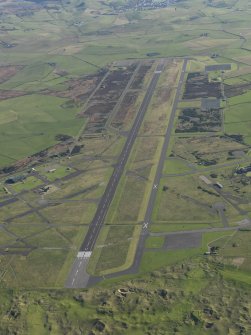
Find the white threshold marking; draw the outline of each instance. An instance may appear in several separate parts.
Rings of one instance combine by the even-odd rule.
[[[82,252],[78,252],[77,257],[78,258],[90,258],[92,253],[91,251],[80,251]]]

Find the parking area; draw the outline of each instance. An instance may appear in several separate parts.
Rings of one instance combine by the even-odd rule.
[[[191,248],[197,248],[201,246],[202,238],[202,233],[176,233],[178,234],[173,234],[166,236],[163,248],[166,250],[182,249]]]

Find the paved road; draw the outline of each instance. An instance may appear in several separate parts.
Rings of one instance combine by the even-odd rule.
[[[147,209],[145,216],[145,229],[147,229],[148,225],[150,222],[155,202],[161,177],[162,177],[162,172],[163,170],[166,157],[167,150],[169,145],[172,132],[174,124],[175,116],[179,100],[180,94],[181,96],[183,82],[185,77],[186,69],[188,60],[186,59],[185,58],[182,68],[182,70],[175,97],[175,98],[172,109],[167,130],[165,136],[165,140],[162,149],[161,154],[156,173],[154,180],[153,188],[150,197]]]
[[[0,203],[0,207],[3,207],[10,204],[17,202],[19,200],[15,197],[8,199],[1,202]]]
[[[150,236],[156,236],[154,237],[163,236],[179,235],[188,234],[201,233],[214,232],[229,231],[236,230],[240,230],[244,228],[250,228],[250,224],[246,224],[248,225],[237,226],[229,227],[220,227],[210,228],[206,228],[191,230],[187,230],[172,232],[166,232],[154,233],[150,233]]]
[[[98,206],[96,213],[90,225],[86,236],[80,248],[80,250],[74,263],[66,282],[66,287],[77,288],[86,287],[89,277],[86,270],[88,262],[105,219],[108,210],[113,198],[127,162],[136,138],[145,115],[154,92],[161,73],[164,68],[164,64],[159,64],[156,69],[148,88],[133,125],[128,135],[128,137],[121,154],[118,160],[118,164],[116,166]]]

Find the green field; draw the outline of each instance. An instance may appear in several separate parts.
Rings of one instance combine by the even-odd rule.
[[[3,166],[13,163],[17,160],[38,152],[56,143],[55,136],[58,134],[75,135],[82,125],[76,117],[77,109],[65,109],[60,106],[67,100],[59,98],[37,95],[31,95],[7,100],[0,102],[0,130],[1,134],[0,138],[1,164]]]
[[[164,242],[164,238],[162,237],[150,237],[146,240],[145,247],[148,248],[160,248],[162,247]]]
[[[225,116],[225,129],[227,133],[232,134],[236,133],[241,134],[244,138],[245,143],[251,145],[250,122],[250,112],[249,107],[251,99],[251,93],[249,90],[248,92],[239,96],[231,98],[229,101],[229,107],[226,111]]]
[[[115,227],[105,228],[97,245],[97,248],[93,257],[93,259],[89,266],[89,272],[98,275],[105,275],[106,273],[115,272],[119,270],[126,262],[129,250],[131,244],[136,244],[138,236],[134,236],[135,227],[129,226],[123,226],[125,227],[113,226]],[[130,262],[134,255],[130,255]]]

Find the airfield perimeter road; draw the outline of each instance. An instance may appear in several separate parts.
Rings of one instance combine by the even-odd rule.
[[[66,287],[71,288],[82,288],[86,287],[89,279],[89,276],[86,270],[88,262],[105,219],[107,212],[112,201],[121,177],[129,157],[136,138],[156,87],[160,76],[164,68],[164,63],[162,63],[157,65],[153,76],[138,112],[133,125],[128,135],[127,139],[112,175],[108,183],[105,191],[100,201],[95,215],[90,225],[86,236],[80,248],[80,250],[74,262],[66,283]]]
[[[164,144],[163,145],[156,173],[154,180],[153,187],[149,200],[148,205],[145,216],[145,225],[145,229],[147,229],[150,222],[158,190],[158,187],[161,179],[167,152],[169,145],[171,136],[173,129],[176,112],[178,105],[180,96],[182,92],[182,88],[184,80],[186,74],[186,70],[188,59],[185,59],[183,63],[183,64],[179,81],[176,92],[175,98],[173,103],[172,110],[169,120],[169,123],[166,131]]]

